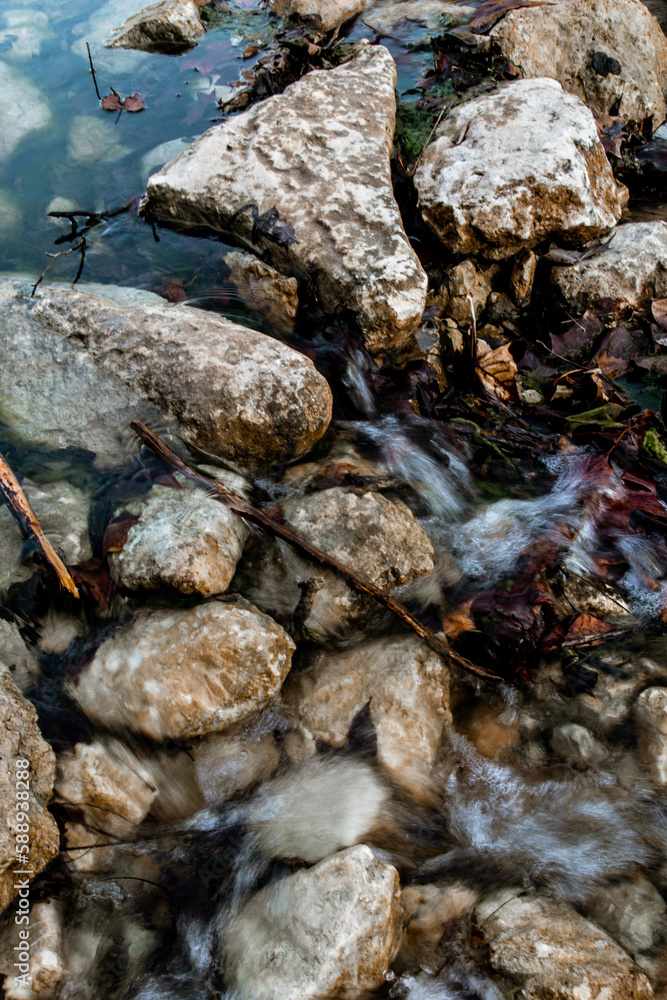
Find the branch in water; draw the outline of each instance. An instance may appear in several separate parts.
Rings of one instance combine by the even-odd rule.
[[[2,455],[0,453],[0,495],[12,513],[25,539],[34,538],[37,546],[37,555],[41,562],[50,569],[61,587],[73,596],[79,598],[79,592],[68,570],[47,539],[30,505],[13,472]]]
[[[444,637],[437,636],[412,615],[404,605],[394,599],[391,595],[326,553],[318,549],[258,509],[232,494],[221,484],[198,473],[181,460],[162,440],[140,421],[131,421],[131,427],[148,447],[169,466],[212,493],[237,515],[257,525],[272,534],[283,539],[305,554],[311,559],[342,577],[354,589],[373,598],[412,628],[436,653],[454,662],[463,669],[488,681],[500,681],[500,677],[482,667],[472,663],[453,651]]]
[[[81,259],[77,273],[72,284],[76,284],[81,276],[85,262],[85,257],[87,241],[85,236],[82,236],[80,242],[66,250],[61,251],[55,254],[46,253],[51,259],[42,273],[34,285],[32,289],[31,297],[35,295],[37,288],[43,280],[56,259],[63,256],[67,256],[80,249],[81,253]]]

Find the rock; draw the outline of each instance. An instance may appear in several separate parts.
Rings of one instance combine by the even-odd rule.
[[[574,266],[552,268],[552,280],[570,306],[582,312],[599,300],[609,298],[623,299],[636,304],[667,295],[667,222],[626,223],[617,227],[610,243],[605,249]]]
[[[78,744],[71,750],[58,754],[55,788],[55,799],[82,811],[85,822],[93,829],[125,839],[134,835],[137,827],[146,817],[157,794],[157,789],[139,759],[131,751],[116,740],[96,740],[90,744]]]
[[[207,736],[193,746],[192,751],[196,781],[207,804],[217,805],[252,786],[269,778],[280,764],[280,752],[272,732],[256,737],[241,731]]]
[[[161,169],[165,164],[176,157],[186,149],[192,140],[188,138],[179,138],[164,142],[145,153],[141,158],[140,163],[140,169],[142,181],[145,186],[150,175],[157,170]]]
[[[91,720],[111,729],[128,728],[160,743],[168,738],[187,738],[221,731],[263,707],[280,689],[290,666],[294,643],[277,624],[250,605],[212,602],[188,609],[141,610],[128,628],[119,627],[100,647],[89,665],[67,686],[70,695]]]
[[[658,24],[640,0],[558,0],[547,6],[533,9],[511,10],[488,33],[504,56],[520,69],[524,77],[553,77],[568,92],[574,94],[595,110],[639,121],[652,114],[654,128],[665,119],[664,93],[667,88],[667,42]]]
[[[321,25],[322,30],[329,31],[358,14],[366,7],[367,0],[270,0],[270,8],[276,14],[282,17],[289,17],[296,16],[301,18],[318,19]]]
[[[451,5],[444,0],[382,0],[382,3],[373,3],[364,18],[364,23],[381,34],[396,35],[400,30],[402,39],[406,21],[412,25],[427,29],[434,34],[442,30],[444,24],[453,25],[466,22],[474,15],[474,8],[466,4]]]
[[[0,45],[5,59],[15,62],[22,62],[36,58],[40,55],[40,51],[44,42],[53,38],[53,32],[49,30],[49,17],[45,11],[18,8],[4,11],[0,18],[2,25],[0,29]]]
[[[123,24],[107,42],[107,47],[112,48],[137,49],[152,52],[156,51],[166,52],[179,51],[194,45],[205,32],[199,13],[199,8],[206,0],[161,0],[142,9]]]
[[[0,190],[0,232],[8,235],[20,231],[23,219],[21,208],[9,190]]]
[[[351,724],[360,711],[369,705],[371,723],[376,734],[378,764],[388,778],[408,797],[427,803],[436,797],[439,788],[433,770],[444,733],[451,724],[449,704],[449,670],[441,658],[416,637],[382,639],[339,652],[320,652],[315,655],[312,668],[306,672],[293,672],[284,689],[283,698],[294,707],[297,718],[314,738],[338,748],[346,742]]]
[[[6,670],[0,670],[0,819],[0,913],[4,910],[16,896],[19,888],[14,871],[19,867],[30,869],[34,878],[57,855],[59,847],[59,832],[55,821],[46,808],[52,793],[55,775],[55,755],[40,734],[35,709],[18,691]],[[18,791],[25,792],[28,820],[19,819],[25,814],[16,810]],[[29,760],[28,769],[18,769],[18,761]],[[16,782],[24,779],[29,786],[28,790],[19,787]],[[28,842],[18,845],[17,837],[28,835]],[[25,864],[16,862],[18,856],[27,860]],[[21,846],[30,848],[27,852],[17,850]],[[28,778],[19,778],[27,772]],[[30,829],[26,835],[25,824]]]
[[[102,469],[125,463],[132,434],[128,429],[131,420],[136,419],[170,430],[177,428],[159,409],[125,386],[117,376],[105,372],[79,344],[63,338],[35,315],[29,298],[33,280],[0,279],[0,419],[7,429],[3,432],[19,444],[40,449],[78,449],[86,451],[88,462],[95,456],[96,465]]]
[[[605,932],[579,915],[569,905],[538,897],[514,897],[503,903],[492,897],[478,908],[478,920],[490,950],[489,959],[492,968],[515,984],[521,982],[521,1000],[647,1000],[654,994],[645,975]]]
[[[45,97],[30,80],[0,60],[0,99],[3,109],[2,129],[0,131],[0,163],[7,162],[13,155],[18,146],[31,132],[46,127],[50,122],[52,117]]]
[[[370,352],[381,353],[406,343],[420,322],[428,281],[405,235],[391,185],[389,160],[395,120],[396,66],[385,47],[367,46],[353,59],[334,70],[310,72],[291,86],[205,133],[182,155],[149,180],[147,191],[152,210],[163,217],[233,231],[247,242],[252,240],[253,216],[249,210],[234,215],[251,201],[262,215],[275,207],[282,222],[292,224],[297,241],[281,246],[262,236],[257,250],[269,252],[273,264],[283,273],[313,280],[326,312],[348,309],[355,314]]]
[[[171,588],[183,594],[207,596],[226,591],[242,553],[248,532],[242,520],[214,498],[163,486],[154,486],[148,495],[124,505],[124,510],[139,516],[140,520],[131,527],[121,551],[109,553],[110,573],[118,585],[131,590],[150,590]]]
[[[370,764],[358,759],[341,757],[325,758],[315,757],[264,784],[257,792],[246,814],[260,848],[266,856],[311,864],[370,837],[374,831],[385,827],[389,790]]]
[[[510,286],[513,300],[519,308],[525,308],[529,305],[537,266],[537,256],[533,251],[527,250],[518,255],[513,267],[510,280]]]
[[[637,730],[640,759],[645,770],[659,787],[663,789],[667,786],[667,687],[650,687],[643,691],[636,700],[634,713]]]
[[[35,514],[51,543],[67,565],[74,565],[93,557],[88,528],[89,498],[83,491],[66,482],[37,484],[24,477],[21,484]],[[11,583],[25,581],[31,578],[36,568],[33,563],[22,563],[19,558],[24,539],[9,509],[3,506],[0,510],[0,592]]]
[[[114,131],[114,124],[112,116],[101,118],[90,115],[80,115],[73,119],[68,135],[67,146],[68,159],[74,163],[92,166],[92,165],[113,163],[130,153],[130,148],[121,144],[118,131]]]
[[[192,750],[176,752],[171,749],[159,751],[140,757],[143,770],[157,790],[157,794],[151,804],[150,815],[161,822],[168,823],[194,815],[206,806],[206,802],[196,781]]]
[[[368,846],[359,846],[348,849],[321,862],[313,868],[298,872],[261,890],[244,905],[221,942],[227,979],[239,1000],[351,1000],[379,986],[396,950],[400,913],[398,873],[393,867],[376,859]]]
[[[84,345],[93,360],[128,386],[175,415],[186,435],[199,447],[242,462],[284,461],[307,452],[326,430],[331,416],[331,393],[325,379],[317,373],[311,361],[272,338],[201,310],[168,304],[152,293],[103,286],[105,298],[83,291],[46,288],[38,291],[31,306],[31,315],[66,341]]]
[[[607,751],[593,736],[588,729],[575,723],[570,723],[557,727],[553,732],[551,738],[551,748],[562,760],[576,765],[593,766],[600,763],[607,755]]]
[[[236,286],[240,298],[248,308],[279,334],[285,335],[293,332],[299,303],[297,279],[293,278],[285,278],[273,268],[249,254],[236,251],[225,255],[223,260],[230,270],[230,279]]]
[[[140,0],[107,0],[89,9],[87,20],[77,20],[72,29],[72,35],[76,38],[70,49],[88,63],[86,43],[90,45],[94,65],[99,78],[100,72],[124,72],[135,73],[140,66],[150,58],[145,52],[136,50],[108,49],[106,45],[110,32],[122,25],[124,21],[136,14]]]
[[[397,962],[403,968],[436,970],[442,963],[440,956],[442,939],[453,923],[459,920],[471,911],[477,900],[477,894],[464,884],[453,883],[444,885],[408,885],[401,891],[401,904],[404,926],[404,930]]]
[[[435,140],[426,148],[414,178],[424,219],[453,253],[478,253],[496,260],[532,247],[551,235],[577,245],[609,231],[620,218],[621,210],[613,175],[598,137],[593,114],[575,97],[565,93],[554,80],[522,80],[503,87],[493,94],[472,100],[453,110],[437,130]]]
[[[24,642],[16,625],[0,618],[0,672],[3,667],[8,671],[14,684],[21,691],[36,681],[39,675],[39,664]]]
[[[666,908],[664,900],[658,890],[644,877],[639,875],[634,880],[602,886],[585,900],[583,910],[585,916],[608,932],[626,952],[636,959],[641,953],[650,951],[664,933]]]
[[[492,289],[491,283],[485,274],[477,268],[471,260],[466,260],[446,270],[445,277],[447,286],[444,307],[446,315],[454,319],[457,323],[470,324],[471,320],[471,307],[468,296],[472,298],[475,317],[479,317],[485,306]]]
[[[433,548],[426,534],[407,507],[395,505],[381,494],[368,492],[358,495],[341,488],[332,488],[289,501],[283,506],[286,523],[299,536],[352,568],[378,586],[389,590],[434,570]],[[340,632],[351,623],[364,620],[376,605],[373,600],[354,591],[337,575],[298,555],[284,543],[258,536],[248,545],[232,586],[262,608],[292,613],[302,595],[297,583],[316,578],[324,582],[314,596],[311,609],[304,624],[315,636]]]
[[[60,904],[55,898],[32,902],[28,924],[17,925],[12,919],[6,922],[0,931],[0,973],[5,974],[3,989],[5,1000],[50,1000],[54,995],[54,991],[65,975],[62,948],[62,913]],[[28,941],[30,987],[25,986],[16,978],[21,972],[13,966]]]

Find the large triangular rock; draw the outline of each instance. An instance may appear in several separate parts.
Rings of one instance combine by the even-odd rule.
[[[281,246],[262,235],[257,250],[268,252],[273,264],[285,273],[312,279],[327,312],[353,311],[370,350],[379,353],[406,343],[420,321],[425,299],[427,279],[404,232],[392,189],[389,160],[394,128],[396,67],[386,48],[368,46],[352,60],[332,71],[312,71],[285,90],[205,133],[182,154],[149,179],[147,190],[152,210],[164,217],[216,229],[231,229],[246,240],[252,240],[253,216],[249,208],[235,218],[235,213],[252,202],[261,214],[275,207],[283,220],[292,224],[297,241]]]

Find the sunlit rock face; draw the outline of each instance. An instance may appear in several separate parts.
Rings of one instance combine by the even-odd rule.
[[[246,206],[253,203],[260,215],[274,208],[293,229],[293,241],[281,243],[261,236],[257,245],[281,272],[313,280],[325,311],[333,313],[349,308],[354,314],[370,351],[378,354],[406,343],[418,325],[425,302],[427,279],[404,232],[391,184],[390,158],[395,120],[396,67],[390,54],[383,47],[367,47],[352,60],[331,71],[312,71],[283,91],[205,133],[191,147],[150,179],[146,190],[153,210],[161,216],[192,224],[234,231],[250,243],[253,235],[253,214]]]
[[[199,14],[199,8],[205,0],[162,0],[144,8],[126,20],[107,42],[108,47],[168,52],[181,50],[194,44],[204,33],[205,29]]]
[[[599,140],[592,112],[577,98],[564,92],[555,80],[520,80],[489,96],[477,98],[454,110],[440,125],[433,142],[426,148],[414,178],[424,219],[453,253],[478,253],[495,260],[532,247],[551,235],[579,244],[609,231],[620,218],[621,208],[612,171]]]

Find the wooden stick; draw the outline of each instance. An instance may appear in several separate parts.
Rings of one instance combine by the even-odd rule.
[[[450,659],[465,670],[489,681],[501,681],[500,677],[492,672],[469,661],[453,651],[445,639],[434,634],[409,612],[406,607],[380,588],[331,556],[318,549],[266,514],[228,491],[222,484],[195,471],[185,463],[147,426],[139,421],[132,421],[130,426],[145,444],[165,463],[189,479],[213,493],[230,509],[239,516],[258,525],[275,536],[282,538],[316,562],[339,575],[356,590],[370,596],[406,623],[426,642],[428,646],[444,658]]]
[[[72,577],[46,537],[26,497],[9,465],[0,452],[0,494],[14,517],[25,539],[34,538],[37,544],[37,553],[40,559],[52,572],[61,587],[73,596],[79,599],[79,593]]]

